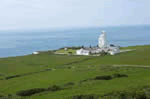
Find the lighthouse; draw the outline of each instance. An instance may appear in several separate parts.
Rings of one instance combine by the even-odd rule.
[[[104,31],[102,31],[102,33],[99,37],[98,42],[98,46],[101,48],[107,48],[107,43],[106,32]]]
[[[106,32],[104,31],[102,31],[101,34],[98,39],[98,47],[87,47],[81,48],[81,49],[76,51],[76,54],[79,55],[88,55],[92,54],[90,55],[96,54],[100,54],[102,52],[109,53],[110,55],[114,55],[118,53],[120,53],[120,48],[119,47],[114,45],[112,46],[109,45],[107,39]]]

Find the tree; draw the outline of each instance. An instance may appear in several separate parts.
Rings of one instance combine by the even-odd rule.
[[[83,44],[81,48],[84,48]]]
[[[97,47],[99,47],[98,44]]]
[[[71,55],[73,53],[71,52],[67,52]]]
[[[108,54],[103,50],[102,49],[101,56],[104,56]]]
[[[91,46],[90,44],[90,48],[93,48]]]

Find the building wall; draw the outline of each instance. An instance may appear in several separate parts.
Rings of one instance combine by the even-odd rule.
[[[79,50],[77,50],[76,53],[78,55],[89,55],[89,51],[85,51],[81,49]]]

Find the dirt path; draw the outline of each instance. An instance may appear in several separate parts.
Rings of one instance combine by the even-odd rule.
[[[150,65],[130,65],[126,64],[128,65],[113,65],[111,66],[119,67],[123,66],[136,67],[146,67],[150,68]]]
[[[135,51],[137,49],[126,49],[124,50],[120,50],[120,53],[124,52]]]

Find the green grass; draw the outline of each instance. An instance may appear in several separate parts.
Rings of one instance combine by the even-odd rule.
[[[38,55],[32,55],[22,56],[7,58],[1,58],[0,61],[0,73],[5,74],[5,76],[11,75],[22,74],[33,72],[41,70],[48,68],[55,68],[57,66],[62,65],[76,61],[78,61],[86,58],[88,57],[74,56],[61,55],[57,55],[51,54],[42,53]]]
[[[69,54],[70,51],[72,54],[76,54],[76,50],[72,49],[69,49],[65,51],[64,49],[61,49],[56,51],[58,53]]]
[[[63,88],[65,84],[69,82],[73,82],[75,84],[66,87],[66,89],[54,92],[50,92],[46,91],[41,93],[36,94],[26,98],[37,99],[62,99],[64,98],[82,94],[94,94],[101,95],[113,92],[114,91],[120,91],[126,89],[130,89],[139,88],[150,84],[150,68],[126,67],[114,67],[111,65],[117,64],[140,65],[150,65],[150,45],[141,46],[122,48],[125,49],[137,49],[134,51],[119,54],[114,56],[95,57],[89,56],[76,56],[60,55],[56,55],[50,52],[42,52],[38,55],[31,55],[15,57],[5,58],[0,58],[0,74],[6,74],[0,76],[0,78],[4,78],[8,76],[19,74],[24,74],[44,70],[42,69],[53,68],[56,70],[36,73],[30,75],[18,77],[12,79],[6,80],[0,80],[0,95],[5,95],[12,94],[15,98],[17,92],[22,90],[26,90],[34,88],[47,88],[53,85],[57,85]],[[128,77],[121,78],[117,78],[110,80],[88,80],[84,82],[80,82],[83,80],[93,78],[97,76],[107,75],[111,75],[115,73],[120,73],[127,74]]]

